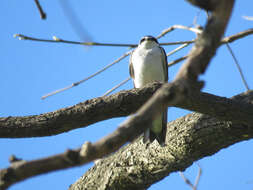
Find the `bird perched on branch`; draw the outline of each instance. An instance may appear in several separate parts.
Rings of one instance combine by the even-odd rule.
[[[149,36],[144,36],[140,41],[138,46],[132,53],[130,57],[130,61],[129,68],[130,75],[133,80],[134,86],[136,88],[140,88],[144,86],[149,83],[157,81],[162,82],[168,82],[168,70],[167,57],[165,51],[159,44],[156,38]],[[167,124],[167,107],[164,111],[157,116],[155,118],[152,122],[150,128],[144,132],[144,136],[143,141],[145,143],[149,141],[152,142],[156,139],[160,145],[164,145],[165,143]]]

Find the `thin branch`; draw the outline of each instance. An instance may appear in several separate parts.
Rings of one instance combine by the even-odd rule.
[[[253,16],[241,16],[246,20],[253,21]]]
[[[188,58],[188,55],[186,55],[184,56],[179,58],[168,63],[168,67],[172,66]]]
[[[35,3],[39,11],[39,12],[41,19],[46,19],[46,14],[43,10],[39,2],[39,0],[34,0]]]
[[[19,40],[27,40],[43,42],[56,43],[62,43],[78,45],[95,46],[103,46],[122,47],[135,47],[139,44],[125,44],[119,43],[121,44],[112,43],[108,43],[90,42],[83,42],[64,40],[59,38],[55,36],[53,36],[53,40],[36,38],[28,36],[21,34],[15,34],[12,36],[17,37],[18,37]],[[242,38],[249,35],[253,34],[253,28],[246,30],[230,36],[226,37],[221,40],[221,44],[228,43],[230,43],[234,41]],[[170,45],[176,45],[181,44],[192,43],[196,42],[193,40],[189,40],[191,41],[181,41],[175,42],[161,43],[159,44],[163,46]],[[163,35],[158,35],[157,37],[158,39],[164,36],[165,34]]]
[[[81,21],[75,13],[75,12],[72,7],[68,0],[62,0],[58,1],[62,9],[65,16],[68,20],[70,24],[74,30],[77,35],[78,35],[81,40],[87,42],[87,41],[91,41],[92,39],[91,35],[90,35],[86,29],[81,23],[82,23]],[[83,18],[82,19],[83,21]]]
[[[202,174],[202,170],[199,164],[197,164],[198,166],[198,174],[195,180],[194,186],[196,190],[197,189],[200,179],[200,178]]]
[[[123,44],[107,43],[89,42],[82,42],[74,41],[64,40],[59,38],[55,36],[53,36],[53,40],[45,39],[36,38],[20,34],[14,34],[14,37],[18,37],[20,41],[21,40],[27,40],[43,42],[58,43],[63,43],[79,45],[92,46],[101,46],[124,47],[135,47],[138,45],[136,44]]]
[[[77,45],[94,46],[103,46],[120,47],[128,47],[133,48],[138,46],[138,44],[125,44],[119,43],[121,44],[115,43],[108,43],[90,42],[82,42],[74,41],[64,40],[55,36],[53,36],[53,40],[37,38],[32,37],[21,34],[14,34],[14,37],[18,37],[19,40],[28,40],[41,42],[58,43],[64,43]],[[188,41],[183,41],[173,42],[161,43],[159,44],[163,46],[170,45],[177,45],[189,43],[188,44],[194,43],[194,41],[192,40]]]
[[[73,87],[77,86],[82,83],[92,78],[106,70],[115,64],[119,62],[126,57],[132,52],[132,50],[125,53],[120,57],[118,59],[107,65],[98,71],[87,77],[79,81],[74,83],[71,85],[55,91],[45,95],[40,98],[43,99],[44,99],[48,97],[56,94],[69,89]]]
[[[193,190],[196,190],[194,186],[189,179],[184,176],[183,172],[180,171],[179,173],[182,178],[186,184],[190,186]]]
[[[223,38],[221,42],[222,44],[227,43],[231,43],[235,41],[236,40],[240,39],[249,35],[252,35],[253,33],[253,28],[248,29],[246,30],[233,35]]]
[[[197,22],[200,14],[201,12],[201,11],[200,9],[194,17],[193,21],[192,26],[195,26],[196,29],[199,25],[197,23],[199,22]],[[196,28],[196,26],[197,26],[197,27]]]
[[[164,36],[170,32],[176,29],[180,29],[187,30],[191,31],[195,33],[201,33],[201,30],[197,29],[198,28],[189,27],[181,25],[174,25],[170,27],[169,28],[162,31],[161,34],[158,35],[157,38],[160,38]]]
[[[124,80],[112,88],[106,92],[103,96],[106,96],[110,94],[115,90],[118,89],[118,88],[126,83],[132,79],[129,77],[128,78]]]
[[[174,45],[187,44],[191,44],[195,42],[194,40],[187,40],[189,41],[184,41],[170,42],[160,43],[161,46]]]
[[[180,176],[181,176],[186,184],[190,186],[192,190],[197,190],[197,187],[199,183],[201,175],[202,175],[202,170],[200,166],[198,164],[198,173],[196,177],[194,185],[193,185],[189,179],[184,176],[183,172],[179,171]]]
[[[189,43],[186,43],[178,47],[165,55],[167,55],[167,57],[172,55],[182,49],[190,45]]]
[[[231,54],[234,61],[239,72],[244,85],[246,89],[246,90],[250,90],[250,89],[245,78],[239,63],[233,51],[228,43],[226,43],[226,47],[227,47],[230,53]]]

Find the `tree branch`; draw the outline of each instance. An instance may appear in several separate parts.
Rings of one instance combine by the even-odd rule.
[[[107,97],[102,97],[91,99],[73,106],[55,111],[39,115],[20,117],[8,117],[0,118],[0,138],[12,138],[35,137],[48,136],[58,134],[79,128],[85,127],[94,123],[108,119],[118,117],[126,116],[137,111],[138,108],[146,102],[161,85],[160,83],[154,83],[146,86],[146,87],[139,89],[134,89],[117,93]],[[190,95],[190,96],[174,106],[177,107],[215,116],[221,119],[227,120],[231,120],[239,122],[245,122],[249,123],[253,122],[253,106],[249,105],[245,105],[240,102],[235,101],[209,94],[200,92],[200,93]],[[249,95],[253,94],[253,91],[248,91]]]
[[[46,14],[43,10],[41,6],[39,1],[38,0],[34,0],[37,7],[38,8],[41,19],[46,19]]]
[[[53,36],[53,40],[48,39],[44,39],[36,38],[28,36],[21,34],[14,34],[14,37],[18,37],[20,41],[21,40],[28,40],[41,42],[58,43],[63,43],[77,45],[96,46],[110,46],[115,47],[113,46],[120,47],[135,47],[138,45],[136,44],[122,44],[110,43],[90,42],[82,42],[66,40]],[[234,41],[249,35],[253,34],[253,28],[246,30],[230,36],[226,37],[225,37],[221,40],[221,44],[228,43],[230,43]],[[159,43],[163,46],[171,45],[190,44],[195,42],[195,40],[192,40],[188,41],[183,41]],[[162,37],[170,31],[172,31],[169,29],[173,28],[173,30],[175,26],[180,26],[182,25],[175,25],[165,30],[159,35],[156,37],[158,38]],[[183,27],[187,28],[186,26],[181,26]],[[195,28],[190,28],[193,29]]]
[[[118,181],[124,180],[131,175],[137,175],[131,172],[137,172],[148,177],[138,179],[138,183],[142,183],[142,185],[150,185],[156,181],[161,179],[174,171],[182,171],[195,161],[205,156],[213,154],[222,148],[226,147],[240,141],[253,138],[253,121],[248,124],[239,121],[241,116],[236,110],[240,103],[243,107],[244,112],[247,112],[244,106],[250,106],[252,111],[253,106],[253,91],[244,93],[229,99],[217,97],[210,98],[211,102],[208,102],[207,97],[214,95],[203,94],[197,97],[200,104],[192,102],[192,99],[186,100],[185,104],[189,107],[189,104],[193,103],[194,107],[204,107],[204,102],[208,103],[206,109],[214,115],[217,113],[217,118],[235,117],[234,122],[218,120],[206,115],[195,113],[187,115],[168,124],[166,146],[161,147],[154,143],[147,147],[139,140],[121,149],[116,153],[98,164],[86,174],[89,177],[81,178],[81,180],[88,180],[81,185],[88,186],[92,183],[88,182],[94,180],[97,185],[102,185],[96,180],[101,180],[109,184],[105,179],[108,175],[96,176],[102,173],[107,174],[115,170],[111,168],[117,164],[120,174],[112,173],[110,177],[110,185],[122,184]],[[103,139],[93,144],[87,143],[81,148],[74,150],[68,150],[64,153],[49,157],[37,160],[29,161],[20,160],[15,162],[8,168],[0,170],[0,187],[5,188],[12,184],[30,177],[56,170],[77,166],[91,161],[105,155],[106,150],[100,151],[101,141],[107,144]],[[127,187],[131,190],[132,185],[136,185],[136,181],[132,181]],[[126,134],[118,138],[126,138],[130,134]],[[248,116],[252,121],[252,112]],[[127,164],[124,168],[121,164]],[[234,116],[230,115],[234,112]],[[117,134],[121,133],[118,130]]]
[[[234,41],[245,37],[249,35],[253,34],[253,28],[249,28],[251,29],[246,30],[230,36],[223,38],[222,43],[230,43],[234,42]]]
[[[117,93],[107,97],[94,98],[70,107],[39,115],[20,117],[10,117],[0,118],[0,138],[12,138],[35,137],[48,136],[70,131],[71,130],[87,126],[97,122],[112,118],[126,116],[137,111],[138,108],[146,102],[161,85],[160,83],[154,83],[146,86],[146,87],[139,89],[134,89]],[[221,119],[228,120],[238,120],[238,122],[244,122],[251,123],[253,120],[252,116],[253,114],[253,107],[250,105],[245,105],[235,101],[209,94],[200,92],[199,94],[193,94],[174,106],[215,116]],[[253,93],[252,91],[248,91],[249,94]],[[237,117],[239,113],[240,117]]]
[[[76,182],[71,186],[69,190],[88,189],[119,189],[123,190],[132,189],[146,189],[151,185],[161,180],[173,172],[178,171],[183,171],[196,161],[207,156],[213,155],[220,150],[240,141],[247,140],[253,138],[253,125],[249,126],[222,121],[216,119],[199,113],[193,113],[178,119],[168,124],[167,129],[168,130],[167,134],[166,147],[161,147],[155,143],[151,144],[148,148],[139,140],[126,146],[114,154],[98,162],[95,166],[91,168]]]
[[[150,85],[141,89],[134,89],[127,91],[122,91],[118,93],[106,97],[102,97],[91,99],[73,106],[65,108],[52,112],[46,113],[39,115],[28,116],[22,117],[4,117],[0,118],[0,138],[12,138],[35,137],[49,136],[58,134],[69,131],[75,129],[87,126],[97,122],[116,117],[126,116],[136,111],[140,106],[144,104],[147,99],[151,97],[155,90],[159,88],[162,84],[156,83],[157,84]]]
[[[166,147],[161,147],[153,143],[147,148],[140,140],[128,145],[109,157],[101,160],[74,184],[70,188],[70,190],[85,189],[115,189],[146,189],[151,185],[167,176],[171,173],[177,171],[183,171],[194,162],[204,157],[214,154],[220,150],[238,142],[252,138],[253,138],[253,125],[236,124],[231,122],[221,121],[206,115],[197,113],[193,113],[169,123],[167,127]],[[253,96],[246,93],[235,97],[233,99],[242,101],[246,103],[250,101],[253,105]],[[127,186],[122,186],[123,183]]]

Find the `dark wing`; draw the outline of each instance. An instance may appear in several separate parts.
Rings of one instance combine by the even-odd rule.
[[[129,65],[129,72],[130,76],[133,80],[134,87],[135,87],[134,80],[134,71],[132,63],[132,55],[134,51],[130,54]]]
[[[167,56],[165,51],[164,48],[160,47],[161,51],[162,51],[162,55],[161,60],[162,60],[164,69],[163,68],[165,77],[165,82],[169,81],[168,80],[168,67]]]
[[[167,128],[167,114],[168,108],[165,108],[164,113],[163,111],[162,122],[162,131],[157,139],[160,145],[164,146],[165,144]],[[165,79],[165,82],[169,81],[168,80],[168,67],[167,56],[165,50],[161,47],[160,47],[162,51],[162,58],[161,58],[163,63]]]

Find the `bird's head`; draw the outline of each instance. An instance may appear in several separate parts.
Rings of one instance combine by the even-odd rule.
[[[140,46],[147,48],[152,48],[156,46],[159,46],[159,44],[156,38],[152,36],[146,36],[142,37],[139,43],[139,47]]]

